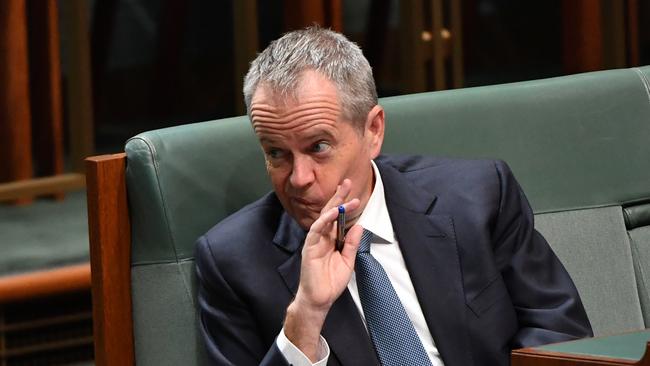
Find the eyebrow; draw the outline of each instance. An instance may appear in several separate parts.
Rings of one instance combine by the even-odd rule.
[[[304,140],[314,140],[323,137],[323,136],[328,137],[333,139],[335,136],[330,132],[325,129],[318,129],[318,130],[311,133],[306,134]]]
[[[317,128],[315,131],[311,131],[305,134],[301,139],[301,141],[308,141],[315,140],[319,138],[324,137],[333,139],[336,137],[331,132],[326,129],[321,128]],[[260,144],[272,144],[270,145],[278,144],[278,140],[271,137],[264,136],[259,138]]]
[[[277,141],[275,139],[266,137],[261,137],[259,140],[261,144],[269,144],[274,145],[272,144],[277,144]]]

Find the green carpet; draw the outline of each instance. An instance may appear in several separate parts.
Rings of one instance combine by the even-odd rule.
[[[67,194],[64,201],[59,202],[45,199],[38,199],[33,204],[24,206],[13,206],[0,204],[0,276],[15,274],[36,270],[49,269],[64,265],[81,263],[89,261],[89,252],[86,205],[86,191],[80,191]]]

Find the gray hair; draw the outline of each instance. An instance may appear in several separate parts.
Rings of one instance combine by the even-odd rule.
[[[258,86],[262,84],[272,92],[282,96],[295,96],[295,90],[302,72],[309,69],[317,71],[335,84],[344,116],[362,128],[368,113],[377,103],[377,94],[371,68],[358,45],[350,41],[343,35],[334,31],[315,26],[290,32],[273,42],[251,62],[249,70],[245,77],[243,90],[247,111],[250,117],[251,99]]]

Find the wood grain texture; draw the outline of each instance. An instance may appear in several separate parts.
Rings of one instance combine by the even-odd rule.
[[[83,264],[66,266],[55,269],[31,272],[23,274],[0,277],[0,304],[5,303],[33,298],[42,297],[81,290],[90,288],[91,281],[90,268],[89,262]]]
[[[125,175],[126,155],[121,154],[97,156],[86,159],[86,171],[90,248],[92,275],[92,290],[95,348],[95,361],[98,366],[113,365],[129,366],[134,364],[134,346],[132,317],[130,255],[130,223],[127,202]]]
[[[0,182],[32,178],[31,122],[29,93],[29,66],[28,61],[26,5],[24,0],[8,0],[0,2],[0,156],[2,156],[2,163],[0,167]],[[19,204],[29,203],[31,199],[25,198],[15,202]]]

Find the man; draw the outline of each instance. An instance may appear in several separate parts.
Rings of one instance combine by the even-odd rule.
[[[288,33],[273,43],[253,61],[245,80],[244,93],[253,129],[260,142],[274,191],[218,224],[198,240],[196,254],[202,331],[210,357],[215,364],[238,365],[270,364],[389,365],[395,364],[450,365],[508,365],[510,349],[592,335],[589,322],[571,279],[540,234],[534,230],[532,212],[512,174],[503,162],[379,156],[384,134],[384,111],[378,104],[371,68],[358,47],[338,33],[316,27]],[[347,232],[341,252],[335,249],[336,219],[339,209],[347,212]]]

